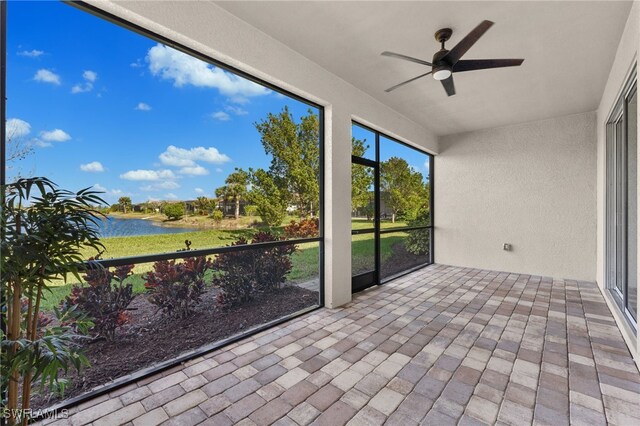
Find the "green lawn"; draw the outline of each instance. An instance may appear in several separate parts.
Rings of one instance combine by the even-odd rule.
[[[225,246],[235,241],[242,236],[249,238],[256,230],[252,228],[238,230],[208,229],[187,233],[105,238],[101,240],[105,246],[104,259],[168,252],[172,252],[184,247],[184,242],[187,238],[192,242],[191,249],[198,249]],[[301,282],[318,276],[319,254],[319,243],[308,243],[298,245],[298,251],[292,256],[293,268],[288,277],[291,281]],[[373,264],[374,248],[372,234],[352,236],[352,254],[353,272],[360,272],[371,268]],[[69,294],[72,283],[66,283],[59,281],[51,286],[51,292],[47,295],[43,305],[43,310],[50,310]],[[137,264],[134,270],[135,275],[130,278],[135,293],[140,293],[144,291],[144,282],[142,275],[153,268],[151,263]],[[381,236],[381,251],[383,262],[390,254],[390,249],[392,245],[403,240],[407,233],[398,232]],[[355,219],[352,222],[353,229],[365,229],[371,227],[371,221]],[[397,222],[393,224],[384,221],[380,226],[384,228],[405,226],[405,222]],[[89,257],[96,254],[86,250],[85,255]]]

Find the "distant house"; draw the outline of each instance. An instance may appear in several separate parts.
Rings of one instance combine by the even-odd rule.
[[[222,211],[225,217],[235,217],[235,208],[236,204],[234,200],[230,200],[218,199],[217,202],[217,208]],[[248,201],[242,200],[240,202],[240,215],[245,215],[245,206],[249,205]]]

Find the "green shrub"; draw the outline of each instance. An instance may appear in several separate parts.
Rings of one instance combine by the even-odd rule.
[[[245,215],[251,217],[256,216],[258,212],[258,209],[256,205],[246,205],[244,208]]]
[[[221,210],[217,209],[212,212],[211,217],[216,224],[218,224],[223,220],[224,216],[223,212]]]
[[[296,249],[292,244],[274,247],[255,249],[248,248],[245,250],[220,254],[213,263],[213,268],[220,273],[214,277],[213,283],[220,291],[217,297],[218,302],[224,306],[231,306],[243,303],[252,299],[258,294],[277,290],[286,279],[286,275],[292,270],[291,256]],[[257,232],[253,238],[251,244],[282,240],[269,232]],[[242,237],[231,245],[233,246],[244,245],[248,243],[246,239]]]
[[[278,206],[276,206],[266,203],[264,203],[258,207],[257,211],[263,222],[265,224],[270,227],[279,226],[282,222],[286,216],[286,210]]]
[[[185,212],[184,205],[180,202],[175,203],[170,203],[165,205],[163,209],[163,214],[165,214],[169,219],[174,220],[180,219],[184,216]]]
[[[430,245],[430,231],[427,229],[420,229],[418,230],[414,230],[408,231],[408,235],[406,243],[406,250],[415,255],[426,255],[429,253]],[[421,210],[416,219],[408,222],[408,226],[412,227],[419,226],[424,226],[428,225],[430,216],[428,210]]]

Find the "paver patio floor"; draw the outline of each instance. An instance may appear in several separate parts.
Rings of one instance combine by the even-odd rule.
[[[431,425],[466,424],[612,424],[625,425],[640,424],[640,376],[598,287],[593,283],[439,265],[431,265],[392,282],[356,295],[351,303],[342,308],[318,310],[157,375],[98,398],[71,410],[71,418],[60,423],[105,425],[124,424],[142,425],[165,424],[324,425],[427,424]]]

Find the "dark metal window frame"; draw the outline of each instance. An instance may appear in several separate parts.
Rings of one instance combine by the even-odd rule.
[[[381,285],[434,263],[434,188],[434,155],[399,140],[352,119],[352,124],[372,133],[375,135],[374,160],[352,155],[352,163],[374,168],[374,228],[351,230],[351,236],[374,233],[374,271],[369,271],[352,276],[352,292],[355,293],[376,285]],[[380,136],[389,140],[428,156],[429,160],[430,207],[430,224],[425,226],[405,227],[398,227],[382,229],[380,227]],[[428,261],[382,279],[380,268],[381,262],[380,235],[390,233],[414,230],[426,229],[430,234],[430,257]]]
[[[234,67],[230,66],[139,25],[83,1],[63,1],[62,2],[107,21],[173,48],[224,70],[232,73],[317,109],[319,117],[319,192],[320,196],[319,223],[319,237],[296,239],[236,246],[218,247],[186,251],[162,253],[100,260],[87,262],[82,266],[87,269],[99,266],[108,267],[137,263],[143,263],[248,250],[263,249],[278,246],[317,242],[319,246],[319,299],[317,307],[311,307],[267,323],[255,327],[245,332],[182,354],[175,358],[156,364],[115,380],[78,396],[49,407],[32,420],[45,418],[46,414],[55,410],[68,409],[88,400],[110,392],[126,385],[174,367],[194,358],[221,348],[235,342],[323,307],[325,303],[324,284],[324,228],[324,182],[325,132],[324,107],[316,103]],[[6,115],[6,65],[7,53],[6,44],[7,2],[0,1],[0,97],[0,118],[2,122],[0,129],[0,184],[2,188],[2,197],[4,201],[4,187],[6,183],[6,136],[5,131]],[[2,291],[2,298],[6,297]]]
[[[635,64],[624,85],[622,90],[614,105],[605,125],[605,236],[605,287],[623,316],[634,331],[637,331],[637,320],[628,308],[628,277],[627,228],[628,222],[627,211],[628,207],[627,194],[628,170],[627,165],[626,150],[628,138],[628,100],[637,94],[637,70]],[[618,288],[618,284],[622,285],[622,289]],[[621,233],[619,227],[623,228]]]

